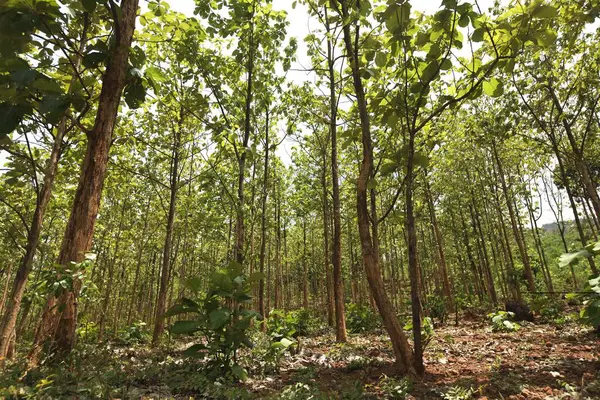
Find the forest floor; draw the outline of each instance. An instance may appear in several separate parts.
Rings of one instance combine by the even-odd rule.
[[[351,334],[348,343],[339,346],[331,334],[301,339],[297,354],[283,356],[278,372],[270,375],[253,372],[263,360],[244,357],[250,377],[244,384],[212,386],[210,392],[206,390],[206,379],[198,367],[181,358],[179,350],[187,345],[178,341],[170,344],[170,350],[151,350],[146,346],[97,346],[82,347],[76,361],[50,376],[21,378],[19,393],[29,393],[32,398],[188,399],[192,398],[355,399],[395,398],[424,399],[600,399],[600,341],[597,334],[573,322],[561,326],[527,323],[517,332],[495,333],[484,319],[469,321],[462,319],[458,327],[451,324],[436,328],[434,337],[426,347],[425,356],[426,374],[422,380],[414,381],[393,377],[391,345],[382,332]],[[25,391],[26,385],[38,388],[31,392]]]
[[[367,334],[353,335],[345,346],[336,345],[333,336],[302,339],[301,353],[285,361],[279,377],[250,383],[260,395],[281,391],[285,386],[302,380],[295,375],[307,375],[307,370],[314,369],[308,385],[316,385],[323,392],[340,396],[362,385],[364,397],[392,398],[394,386],[399,387],[397,395],[402,391],[409,393],[407,398],[426,399],[460,399],[464,398],[485,399],[600,399],[600,340],[596,334],[576,324],[560,326],[525,323],[518,332],[494,333],[486,322],[461,322],[460,326],[449,325],[436,329],[434,337],[425,349],[425,373],[424,379],[407,384],[389,377],[393,375],[391,346],[385,335]]]

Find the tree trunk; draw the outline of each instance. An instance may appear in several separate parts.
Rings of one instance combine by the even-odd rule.
[[[57,262],[61,265],[66,265],[71,262],[80,263],[91,247],[95,223],[98,212],[107,165],[110,147],[122,92],[126,82],[128,57],[134,30],[139,0],[123,0],[120,7],[121,13],[116,28],[116,42],[104,75],[94,127],[87,135],[88,139],[86,152],[81,170],[81,174]],[[77,299],[80,283],[76,281],[72,290],[65,290],[58,299],[52,295],[49,297],[29,355],[31,365],[39,365],[42,346],[46,343],[51,347],[56,347],[59,353],[69,353],[74,345],[77,316]]]
[[[345,308],[344,304],[345,288],[343,278],[341,251],[341,241],[342,229],[341,225],[340,196],[338,163],[337,134],[337,106],[336,85],[334,67],[335,62],[334,51],[335,46],[333,36],[331,35],[329,21],[327,14],[327,6],[324,7],[326,30],[328,34],[327,49],[329,89],[330,122],[331,156],[332,194],[333,210],[333,234],[332,253],[333,275],[333,287],[335,307],[336,323],[336,342],[347,342],[347,335],[345,319]]]
[[[353,46],[351,32],[347,0],[340,0],[344,24],[343,28],[345,47],[351,68],[361,126],[362,142],[362,159],[359,176],[357,182],[357,207],[358,225],[363,261],[370,289],[387,331],[390,337],[396,360],[396,367],[400,373],[416,374],[416,369],[413,365],[413,354],[405,334],[395,314],[388,296],[384,288],[379,267],[379,261],[375,256],[370,229],[368,202],[368,182],[372,174],[373,164],[372,143],[369,118],[365,96],[359,68],[359,56]]]
[[[506,182],[504,171],[500,160],[495,141],[492,144],[493,153],[498,167],[498,173],[504,194],[507,207],[509,212],[509,216],[514,236],[516,241],[520,256],[524,266],[527,282],[528,290],[531,292],[536,290],[530,263],[526,247],[519,232],[516,218],[511,197],[508,186]]]
[[[160,286],[156,306],[152,346],[156,346],[164,330],[166,320],[162,317],[166,310],[167,292],[171,273],[171,255],[176,206],[177,195],[179,184],[179,168],[181,145],[181,133],[183,122],[183,107],[181,107],[177,126],[173,126],[173,143],[171,163],[170,182],[170,196],[167,220],[161,272]]]
[[[262,203],[261,222],[261,242],[259,260],[259,268],[260,272],[263,276],[259,282],[259,294],[258,298],[259,308],[259,313],[264,317],[266,317],[265,303],[265,281],[264,277],[265,269],[266,241],[266,213],[268,197],[268,186],[269,164],[269,111],[267,107],[266,113],[265,132],[265,150],[264,163]],[[264,332],[266,331],[266,324],[263,322],[260,329]]]
[[[235,233],[236,240],[235,247],[235,260],[241,265],[244,260],[244,237],[245,233],[244,208],[245,203],[244,194],[244,183],[247,153],[247,149],[249,142],[251,131],[251,109],[253,98],[253,87],[255,54],[254,33],[254,17],[255,11],[254,6],[249,16],[250,32],[249,39],[249,55],[247,67],[247,82],[245,104],[245,111],[244,130],[242,144],[240,149],[241,153],[238,157],[238,195],[237,214]]]
[[[431,222],[434,230],[442,274],[443,284],[443,291],[447,301],[449,309],[453,310],[453,300],[450,282],[449,280],[448,271],[444,246],[444,239],[438,224],[435,208],[432,197],[429,182],[426,176],[425,181],[425,188],[430,214]]]

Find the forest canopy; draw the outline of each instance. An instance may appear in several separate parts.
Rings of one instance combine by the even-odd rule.
[[[406,398],[414,388],[416,398],[538,397],[488,382],[448,391],[436,377],[453,370],[448,348],[465,330],[513,344],[510,333],[521,329],[531,348],[537,340],[532,325],[558,356],[583,351],[582,365],[550,365],[552,382],[538,385],[546,395],[600,396],[596,331],[600,333],[600,285],[598,267],[600,219],[600,121],[597,107],[600,99],[600,2],[596,0],[442,0],[441,4],[406,0],[213,0],[209,1],[69,0],[0,0],[0,162],[0,396],[11,398],[152,398],[158,386],[168,386],[167,397],[232,398]],[[330,359],[333,350],[357,352],[342,360],[308,363],[326,377],[340,361],[349,381],[357,382],[356,397],[343,395],[325,378],[304,377],[289,385],[282,374],[324,347]],[[385,356],[378,364],[365,361],[360,349],[371,341]],[[146,359],[145,367],[118,380],[111,374],[138,368],[136,361],[119,357]],[[469,333],[467,354],[479,351],[480,343]],[[561,336],[561,330],[580,338],[577,347]],[[351,372],[372,369],[380,372],[354,379]],[[543,372],[530,372],[524,382],[536,382]],[[507,369],[514,372],[522,362],[512,358]],[[278,385],[256,383],[273,375]]]

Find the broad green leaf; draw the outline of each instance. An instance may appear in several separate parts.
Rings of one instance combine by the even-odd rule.
[[[203,344],[194,344],[182,352],[183,356],[191,357],[204,356],[205,352],[208,348]]]
[[[558,12],[556,8],[548,5],[543,5],[543,4],[534,8],[532,12],[532,16],[536,18],[554,18],[554,17],[558,16]]]
[[[218,329],[222,327],[226,324],[229,319],[230,315],[230,312],[226,309],[221,308],[213,311],[209,314],[209,317],[211,325],[211,329]]]
[[[246,381],[248,377],[246,370],[238,364],[234,364],[233,366],[232,364],[231,370],[234,376],[241,381]]]
[[[82,0],[82,4],[84,8],[87,12],[92,13],[95,11],[97,3],[96,4],[96,0]]]
[[[199,330],[199,321],[177,321],[170,327],[170,332],[176,334],[188,334],[196,332]]]
[[[247,282],[250,283],[258,282],[259,281],[266,278],[265,274],[259,271],[255,271],[257,272],[253,272],[247,279]]]
[[[492,97],[497,97],[501,96],[504,92],[504,90],[502,82],[497,79],[496,77],[492,78],[488,81],[484,81],[483,84],[483,91],[488,95]]]
[[[0,103],[0,136],[10,133],[15,130],[28,110],[25,106],[18,105],[6,103]]]

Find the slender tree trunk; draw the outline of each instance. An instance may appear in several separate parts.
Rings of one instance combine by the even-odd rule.
[[[170,179],[170,195],[164,243],[160,283],[159,293],[157,298],[152,343],[153,347],[157,345],[165,327],[165,320],[163,316],[166,310],[167,293],[171,272],[171,256],[173,237],[177,196],[179,184],[179,177],[180,173],[179,168],[181,148],[181,133],[183,122],[183,106],[180,106],[179,120],[176,126],[173,126],[173,137]]]
[[[95,122],[92,130],[87,133],[88,141],[79,181],[57,262],[62,265],[66,265],[70,262],[80,263],[84,258],[85,254],[91,247],[95,223],[98,212],[108,160],[108,156],[122,92],[126,82],[128,57],[134,30],[139,0],[123,0],[120,7],[121,11],[115,34],[116,42],[103,77],[102,89],[100,94]],[[59,353],[69,353],[74,345],[77,316],[77,299],[80,283],[76,281],[72,290],[65,290],[58,299],[52,295],[49,297],[29,355],[31,365],[39,365],[42,347],[46,342],[51,347],[56,347]]]
[[[493,153],[498,167],[498,173],[504,194],[514,236],[516,241],[520,256],[524,266],[527,282],[528,291],[535,291],[535,284],[527,251],[527,249],[518,230],[518,227],[511,197],[507,183],[506,184],[505,174],[500,160],[495,141],[492,144]]]
[[[258,298],[259,308],[259,313],[264,317],[266,317],[265,303],[264,293],[265,295],[265,281],[264,277],[265,269],[266,241],[266,213],[268,198],[268,186],[269,164],[269,110],[268,107],[266,111],[265,134],[265,147],[264,166],[262,196],[261,223],[261,242],[259,260],[259,268],[260,272],[263,276],[259,282],[259,294]],[[261,330],[266,332],[266,325],[263,321],[261,325]]]
[[[341,218],[340,194],[338,164],[337,133],[337,103],[336,88],[334,66],[334,49],[333,36],[329,35],[327,40],[329,84],[330,118],[331,158],[332,191],[333,213],[333,242],[332,253],[333,275],[333,286],[335,306],[336,324],[336,342],[347,342],[347,335],[345,319],[345,312],[344,299],[345,295],[342,266],[342,254],[341,239],[342,233]],[[324,7],[327,33],[330,33],[329,20],[327,16],[327,7]]]
[[[113,280],[114,276],[115,266],[118,256],[121,240],[121,235],[125,218],[125,213],[127,205],[126,198],[122,204],[118,228],[115,240],[115,248],[109,267],[109,276],[107,285],[104,291],[105,296],[103,300],[100,320],[99,325],[99,341],[102,341],[105,330],[105,324],[108,312],[109,305],[112,293]]]
[[[308,298],[308,267],[306,253],[307,248],[306,241],[306,220],[307,219],[303,218],[303,253],[302,255],[303,273],[302,287],[303,291],[303,308],[307,309],[309,305]]]
[[[413,366],[413,353],[405,334],[395,314],[388,296],[384,288],[379,267],[379,262],[374,251],[370,228],[368,204],[368,182],[372,175],[373,164],[372,143],[369,116],[362,81],[360,75],[358,49],[354,49],[350,28],[350,23],[347,0],[339,0],[341,6],[344,23],[343,29],[345,46],[352,72],[353,81],[361,125],[362,141],[362,159],[359,177],[357,181],[357,209],[359,233],[364,265],[371,292],[381,315],[386,329],[390,337],[396,360],[396,367],[400,373],[416,374],[418,369]]]
[[[244,208],[245,204],[244,193],[244,182],[247,154],[246,150],[248,146],[251,132],[251,110],[253,98],[253,85],[255,57],[254,19],[255,9],[255,3],[253,3],[251,12],[249,16],[250,32],[248,39],[249,43],[249,55],[247,67],[247,82],[245,104],[245,113],[244,130],[242,144],[240,149],[241,153],[238,157],[238,193],[237,216],[235,234],[236,239],[235,248],[235,258],[238,263],[242,264],[244,260],[244,237],[245,233]]]
[[[437,218],[429,183],[426,176],[425,181],[425,188],[430,214],[431,222],[434,230],[442,274],[443,284],[443,291],[447,301],[447,305],[451,311],[454,306],[450,282],[448,274],[448,270],[444,248],[444,239],[438,224]]]

